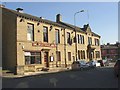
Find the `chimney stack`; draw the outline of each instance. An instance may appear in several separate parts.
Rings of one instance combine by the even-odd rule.
[[[17,8],[17,10],[16,8],[17,12],[23,13],[23,9],[21,8]]]
[[[56,17],[56,22],[58,23],[62,21],[62,16],[59,14],[57,14]]]
[[[4,9],[5,5],[1,4],[0,4],[0,7],[3,7]]]

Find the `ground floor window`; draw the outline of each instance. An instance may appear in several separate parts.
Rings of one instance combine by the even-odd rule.
[[[96,55],[96,58],[100,58],[100,52],[99,51],[95,51]]]
[[[57,51],[56,53],[57,57],[57,61],[61,61],[61,55],[60,51]]]
[[[25,52],[25,62],[26,66],[28,64],[42,64],[41,57],[41,53],[39,52]]]
[[[80,50],[78,50],[78,58],[79,60],[81,55],[80,54]]]
[[[71,61],[71,52],[68,52],[68,61]]]
[[[81,59],[85,59],[85,51],[82,51],[81,49]]]

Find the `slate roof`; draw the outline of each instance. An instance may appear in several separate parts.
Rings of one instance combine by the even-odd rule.
[[[47,23],[51,25],[55,25],[60,27],[67,28],[67,27],[55,22],[49,20],[43,19],[39,17],[34,16],[29,14],[17,12],[18,11],[7,9],[8,8],[3,8],[15,14],[20,17],[33,20],[35,21]]]
[[[42,22],[52,25],[55,25],[63,28],[67,28],[75,30],[78,32],[86,33],[85,29],[87,28],[81,28],[67,23],[63,22],[59,22],[59,23],[52,21],[40,18],[41,17],[37,17],[29,14],[17,12],[17,11],[5,8],[2,9],[5,9],[9,11],[22,18],[30,19],[35,21]],[[93,32],[91,33],[95,36],[100,37],[99,35]]]

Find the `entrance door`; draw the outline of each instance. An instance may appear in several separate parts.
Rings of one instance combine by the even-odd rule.
[[[44,58],[45,66],[48,67],[49,67],[48,55],[48,52],[44,52]]]

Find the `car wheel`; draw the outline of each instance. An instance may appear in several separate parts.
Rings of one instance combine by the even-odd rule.
[[[114,76],[117,77],[118,77],[118,75],[116,71],[114,71]]]
[[[116,77],[120,76],[118,75],[117,73]]]
[[[81,70],[83,70],[82,66],[80,69]]]

